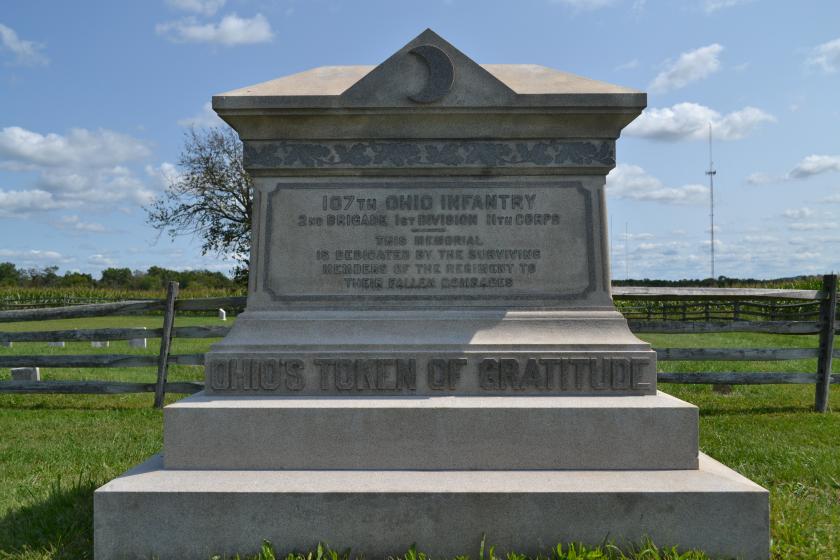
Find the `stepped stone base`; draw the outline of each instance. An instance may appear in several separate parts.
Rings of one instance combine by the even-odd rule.
[[[238,471],[164,470],[162,456],[157,456],[101,487],[94,495],[95,559],[100,560],[146,558],[206,559],[212,554],[255,553],[264,538],[283,551],[312,548],[319,540],[340,549],[348,546],[372,559],[404,552],[412,543],[437,558],[476,553],[483,533],[499,552],[514,550],[533,554],[563,540],[600,543],[606,538],[620,543],[650,536],[657,544],[703,549],[712,555],[753,560],[769,558],[768,491],[702,454],[698,470],[652,471]]]
[[[164,435],[166,469],[261,469],[476,470],[557,469],[669,470],[698,468],[698,408],[662,392],[655,395],[591,397],[440,396],[432,397],[216,397],[199,394],[181,400],[165,408]]]

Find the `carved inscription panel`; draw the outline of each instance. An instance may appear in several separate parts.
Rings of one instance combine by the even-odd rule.
[[[399,357],[377,356],[296,356],[292,355],[208,356],[206,367],[206,389],[207,393],[314,395],[431,395],[444,393],[466,395],[653,394],[656,389],[655,353],[651,352],[578,352],[535,355],[403,355]]]
[[[577,182],[510,183],[425,183],[375,184],[281,183],[268,195],[263,281],[264,288],[275,300],[312,299],[416,300],[549,299],[583,297],[595,287],[592,194]]]

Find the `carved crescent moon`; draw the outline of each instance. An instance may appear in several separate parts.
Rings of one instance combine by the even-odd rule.
[[[432,103],[438,101],[447,95],[451,89],[454,77],[454,67],[448,55],[440,48],[430,45],[421,45],[412,49],[409,53],[419,57],[424,61],[428,68],[429,72],[428,80],[422,90],[408,98],[417,103]]]

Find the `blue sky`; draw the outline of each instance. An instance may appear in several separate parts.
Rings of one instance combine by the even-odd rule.
[[[707,128],[711,121],[715,133],[716,275],[765,278],[838,271],[840,259],[840,2],[764,0],[521,0],[517,2],[466,1],[211,0],[85,1],[3,0],[0,11],[0,259],[26,267],[57,266],[97,274],[108,266],[230,269],[233,263],[217,255],[200,256],[199,241],[187,238],[172,242],[146,225],[143,205],[161,192],[178,158],[186,127],[218,124],[208,107],[211,95],[321,65],[378,64],[428,26],[479,63],[535,63],[648,92],[648,111],[624,132],[617,148],[618,165],[607,181],[614,277],[696,278],[709,276],[708,165]]]

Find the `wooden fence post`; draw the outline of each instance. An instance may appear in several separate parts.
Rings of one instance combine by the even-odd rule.
[[[154,408],[162,408],[165,394],[165,385],[167,380],[168,366],[168,360],[170,351],[175,312],[175,301],[178,295],[179,287],[179,283],[173,281],[168,283],[167,292],[167,297],[164,312],[163,328],[160,345],[160,350],[158,360],[158,364],[157,379],[155,389]]]
[[[820,323],[821,327],[819,343],[819,351],[815,403],[815,410],[819,412],[827,412],[828,406],[832,367],[832,357],[834,342],[834,334],[836,321],[838,277],[832,274],[823,276],[823,289],[828,296],[820,302]]]

